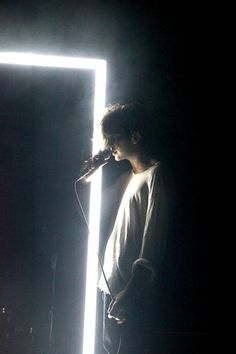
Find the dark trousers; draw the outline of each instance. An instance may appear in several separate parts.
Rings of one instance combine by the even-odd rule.
[[[154,350],[155,346],[152,333],[152,328],[149,314],[145,310],[145,313],[140,311],[133,313],[132,318],[127,319],[123,324],[117,324],[114,319],[109,319],[107,315],[107,310],[111,300],[111,297],[107,294],[103,293],[103,345],[108,354],[156,354]]]

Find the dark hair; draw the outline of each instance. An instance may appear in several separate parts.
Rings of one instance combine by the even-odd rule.
[[[105,140],[109,145],[109,137],[118,133],[117,128],[121,128],[126,137],[130,138],[133,132],[138,132],[141,137],[140,143],[141,143],[143,147],[151,151],[153,146],[153,134],[155,130],[155,126],[153,124],[152,118],[150,113],[146,106],[140,103],[133,102],[124,104],[117,103],[106,106],[106,111],[101,122],[102,133]]]

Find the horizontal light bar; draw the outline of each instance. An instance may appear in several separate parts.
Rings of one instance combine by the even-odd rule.
[[[104,73],[104,69],[106,66],[106,60],[88,58],[72,57],[58,56],[27,53],[17,52],[0,52],[0,63],[4,64],[8,64],[30,66],[40,66],[51,67],[66,68],[79,69],[102,70]]]

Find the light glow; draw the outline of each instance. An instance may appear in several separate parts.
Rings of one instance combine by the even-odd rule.
[[[106,61],[99,59],[60,56],[12,52],[0,52],[0,64],[5,64],[31,66],[50,67],[73,69],[87,69],[95,71],[95,84],[94,107],[93,138],[92,155],[96,154],[102,147],[102,138],[100,130],[100,121],[104,112],[105,102],[106,80]],[[98,266],[98,259],[96,255],[98,251],[99,241],[100,214],[101,196],[101,191],[102,169],[99,169],[93,176],[91,183],[89,217],[89,229],[87,261],[86,286],[84,322],[83,354],[93,354],[95,349],[95,334],[96,312],[96,306]]]

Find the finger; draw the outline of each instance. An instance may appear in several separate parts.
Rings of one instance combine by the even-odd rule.
[[[118,317],[118,314],[119,316],[121,310],[117,305],[115,302],[110,309],[108,313],[112,316],[114,317]]]
[[[124,319],[117,319],[117,324],[123,324],[126,320],[126,318],[122,318]]]
[[[126,318],[123,311],[121,312],[117,315],[115,319],[118,325],[119,324],[123,324],[126,320]]]
[[[124,310],[118,307],[113,308],[115,307],[113,307],[112,311],[110,312],[108,316],[110,317],[108,318],[113,318],[118,321],[123,320],[123,318],[125,318],[124,314]]]
[[[123,324],[126,320],[126,318],[121,316],[115,316],[108,314],[108,318],[113,319],[115,320],[117,324]]]
[[[107,313],[108,312],[109,314],[112,309],[115,303],[115,301],[113,298],[108,307]]]

